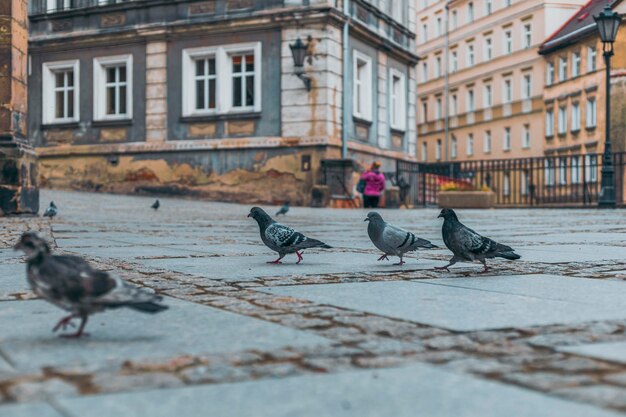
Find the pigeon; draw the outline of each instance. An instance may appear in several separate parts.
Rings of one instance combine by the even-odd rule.
[[[276,214],[276,216],[282,215],[286,215],[289,210],[289,202],[285,202],[285,203]]]
[[[427,240],[419,238],[412,233],[387,223],[383,219],[379,213],[375,212],[370,212],[364,221],[369,222],[367,230],[369,237],[374,245],[384,253],[377,261],[380,261],[384,259],[388,260],[388,255],[394,255],[400,257],[400,262],[393,265],[404,265],[403,258],[404,254],[410,251],[414,251],[420,248],[438,248]]]
[[[49,206],[48,207],[45,211],[43,215],[44,217],[48,217],[52,218],[56,216],[58,214],[58,210],[56,206],[53,201],[51,201]]]
[[[160,205],[160,203],[158,199],[152,204],[151,208],[155,210],[156,212],[159,209]]]
[[[124,307],[147,313],[157,313],[169,308],[161,303],[162,297],[130,285],[121,279],[106,272],[94,269],[83,259],[77,256],[53,255],[47,242],[35,232],[25,232],[14,247],[15,250],[21,250],[26,254],[27,270],[27,279],[34,293],[46,301],[70,313],[59,321],[53,329],[53,333],[72,325],[73,318],[81,318],[80,328],[74,333],[61,335],[67,338],[78,338],[84,335],[83,331],[90,315],[109,309]]]
[[[443,239],[446,246],[454,255],[446,266],[435,269],[444,269],[449,271],[449,267],[460,261],[469,261],[467,262],[480,261],[484,266],[483,273],[490,271],[486,263],[486,259],[490,259],[498,257],[510,260],[516,260],[522,258],[510,247],[496,242],[488,238],[482,236],[464,225],[459,221],[455,212],[451,209],[443,209],[438,217],[445,219],[442,228]]]
[[[251,217],[258,223],[260,230],[261,238],[265,245],[274,251],[278,252],[279,258],[273,261],[267,263],[280,264],[285,255],[295,253],[298,257],[297,265],[303,260],[301,252],[305,249],[318,247],[330,249],[332,247],[318,240],[309,238],[289,227],[280,224],[275,221],[262,209],[258,207],[253,207],[247,217]]]

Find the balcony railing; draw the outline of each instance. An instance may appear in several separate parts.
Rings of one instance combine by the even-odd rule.
[[[137,0],[34,0],[29,2],[30,4],[30,15],[51,14],[67,11],[91,8],[108,6],[113,4],[126,3]]]

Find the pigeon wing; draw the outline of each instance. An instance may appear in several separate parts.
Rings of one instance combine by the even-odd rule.
[[[299,247],[302,243],[306,241],[307,237],[291,228],[278,223],[274,223],[265,230],[265,237],[274,245],[278,248],[291,249]]]
[[[411,246],[416,241],[417,237],[412,233],[398,227],[386,224],[384,228],[382,236],[384,243],[395,250],[400,250],[405,249]]]
[[[493,251],[496,249],[498,244],[494,241],[479,234],[473,230],[464,226],[459,228],[457,235],[461,245],[466,251],[475,255],[483,255]]]

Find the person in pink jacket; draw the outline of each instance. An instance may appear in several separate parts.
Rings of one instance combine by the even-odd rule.
[[[360,179],[365,182],[365,187],[363,191],[363,202],[365,208],[377,208],[379,203],[381,193],[385,190],[385,176],[379,170],[382,165],[378,162],[374,162],[369,170],[363,173]]]

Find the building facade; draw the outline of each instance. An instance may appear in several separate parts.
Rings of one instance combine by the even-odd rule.
[[[379,158],[390,170],[397,159],[414,159],[416,151],[416,97],[415,12],[412,0],[385,1],[285,0],[124,1],[114,0],[34,0],[30,7],[30,133],[39,148],[41,181],[46,186],[92,190],[192,195],[231,201],[271,203],[285,201],[307,205],[313,187],[323,181],[322,161],[346,158],[363,165]],[[304,69],[295,67],[291,49],[299,38],[307,47]]]
[[[418,0],[417,23],[418,52],[422,60],[418,65],[418,159],[426,162],[517,158],[543,155],[544,126],[543,103],[545,62],[537,53],[538,46],[584,4],[584,0],[563,1],[535,0],[454,0],[444,1]]]

